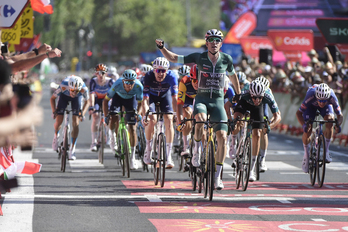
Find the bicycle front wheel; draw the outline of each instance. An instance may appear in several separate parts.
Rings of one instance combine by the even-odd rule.
[[[208,182],[207,180],[208,185],[208,188],[209,200],[212,201],[213,197],[214,184],[215,170],[215,149],[214,144],[213,142],[209,142],[208,149],[208,158],[207,163],[208,161],[207,170],[207,176]]]
[[[316,179],[316,173],[317,169],[316,164],[316,154],[315,141],[314,137],[312,137],[311,142],[310,152],[309,157],[309,168],[310,182],[312,186],[314,186]]]
[[[158,158],[158,151],[155,149],[153,149],[154,155],[153,168],[154,180],[154,184],[157,185],[158,185],[159,178],[160,176],[159,177],[160,169],[160,162]],[[158,143],[157,139],[154,139],[153,143],[155,148],[157,148],[157,141]]]
[[[242,164],[242,177],[241,181],[242,183],[242,187],[243,191],[246,191],[248,185],[250,172],[251,164],[251,146],[250,137],[248,137],[245,142],[243,151]]]
[[[160,134],[159,137],[158,141],[159,145],[158,147],[159,149],[159,154],[158,158],[160,163],[160,167],[161,167],[160,173],[161,187],[163,187],[165,182],[165,172],[166,166],[165,168],[166,162],[166,138],[164,134]]]
[[[146,145],[145,135],[143,127],[140,126],[139,129],[139,139],[138,143],[140,144],[138,144],[139,150],[138,148],[139,153],[139,157],[142,161],[143,169],[143,171],[145,171],[149,172],[148,165],[144,163],[143,159]]]
[[[99,136],[99,141],[97,141],[101,144],[99,144],[99,148],[98,155],[99,163],[103,164],[104,152],[105,134],[104,126],[102,125],[100,126],[99,127],[99,133],[98,131],[100,138]]]
[[[260,162],[261,164],[260,159],[260,154],[258,154],[256,160],[256,164],[255,164],[256,166],[255,167],[256,171],[255,169],[256,175],[256,180],[259,180],[260,178]]]
[[[324,182],[326,165],[326,146],[325,139],[323,134],[320,134],[318,138],[317,151],[316,168],[317,166],[317,182],[320,188],[321,187],[322,187]]]
[[[61,171],[64,172],[65,172],[66,168],[66,161],[68,158],[68,152],[69,148],[68,141],[68,128],[66,127],[64,131],[63,148],[61,152],[62,152],[61,159]]]
[[[130,167],[129,160],[130,154],[129,145],[129,141],[128,132],[126,130],[122,130],[123,143],[123,147],[124,163],[124,169],[126,173],[128,178],[130,178]]]

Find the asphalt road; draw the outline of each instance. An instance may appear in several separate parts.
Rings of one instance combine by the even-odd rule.
[[[31,176],[19,175],[19,187],[6,194],[2,193],[1,206],[3,214],[0,218],[1,231],[153,231],[348,231],[348,157],[348,149],[334,144],[330,147],[334,162],[327,165],[325,183],[323,187],[311,186],[309,182],[309,175],[302,172],[301,167],[303,148],[300,138],[274,132],[270,134],[269,150],[267,156],[268,171],[261,174],[260,180],[249,184],[247,191],[235,190],[235,180],[231,177],[230,158],[226,159],[223,178],[225,189],[215,192],[213,201],[206,200],[201,194],[192,191],[188,174],[178,171],[178,165],[166,172],[166,182],[164,187],[154,186],[152,172],[144,172],[140,169],[131,172],[131,178],[122,177],[121,170],[109,148],[106,151],[104,164],[99,164],[96,153],[90,152],[90,121],[81,122],[76,154],[77,160],[68,162],[65,174],[60,171],[60,162],[57,155],[51,148],[53,133],[53,121],[49,104],[49,92],[44,91],[42,102],[45,114],[45,119],[42,126],[38,127],[39,144],[32,153],[24,153],[17,150],[14,155],[17,160],[33,160],[42,164],[41,172]]]

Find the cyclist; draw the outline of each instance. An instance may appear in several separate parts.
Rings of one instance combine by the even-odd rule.
[[[234,99],[239,100],[240,94],[240,86],[234,69],[232,57],[225,53],[219,51],[222,45],[223,33],[216,29],[211,29],[206,32],[205,36],[206,44],[208,51],[201,53],[193,53],[186,56],[179,55],[167,50],[164,46],[164,41],[159,39],[156,40],[156,44],[164,56],[170,61],[176,63],[197,63],[198,76],[197,76],[199,88],[195,99],[194,112],[195,118],[198,122],[207,121],[207,114],[210,113],[210,119],[213,121],[227,121],[227,117],[224,108],[224,89],[227,70],[228,75],[237,92]],[[218,190],[224,188],[221,178],[221,172],[226,153],[227,134],[228,126],[225,124],[216,124],[214,127],[216,134],[218,146],[216,161],[215,186]],[[197,124],[195,128],[195,149],[192,162],[195,167],[200,167],[201,145],[201,140],[203,132],[203,124]]]
[[[112,148],[115,148],[116,138],[115,131],[119,130],[118,129],[119,121],[115,115],[111,115],[109,123],[108,118],[109,110],[108,103],[111,98],[112,102],[110,106],[110,111],[120,112],[124,106],[125,111],[136,111],[141,104],[143,97],[143,86],[137,78],[137,73],[131,69],[126,69],[122,75],[112,86],[105,97],[103,103],[103,111],[105,116],[105,120],[106,124],[108,124],[111,131],[110,135],[111,137],[111,144]],[[126,113],[126,119],[130,136],[131,153],[130,162],[130,169],[136,169],[138,168],[135,157],[135,147],[137,142],[136,125],[136,121],[135,112],[133,113]]]
[[[186,65],[181,66],[178,70],[179,78],[179,83],[180,81],[183,77],[191,75],[190,74],[190,66]]]
[[[249,91],[245,91],[240,100],[237,104],[234,111],[233,118],[235,119],[239,117],[242,118],[246,111],[250,111],[250,119],[257,121],[264,122],[264,115],[263,105],[266,103],[272,106],[271,110],[273,114],[273,117],[270,121],[269,128],[264,128],[265,127],[263,123],[252,123],[252,165],[249,180],[254,181],[256,180],[255,165],[257,156],[259,152],[260,146],[260,139],[263,127],[263,132],[266,133],[277,125],[281,119],[280,112],[278,108],[277,104],[273,96],[270,92],[266,91],[264,84],[257,80],[250,82]],[[233,132],[232,131],[233,135],[237,135],[240,129],[241,122],[238,122]],[[235,155],[236,150],[234,146],[231,146],[232,151]],[[231,98],[226,104],[231,104],[232,100]],[[233,120],[230,114],[228,115],[229,120]]]
[[[89,96],[88,89],[81,77],[72,75],[65,78],[54,92],[51,97],[50,101],[51,105],[53,119],[55,119],[54,128],[55,131],[53,140],[52,145],[53,150],[56,151],[58,150],[59,131],[63,122],[64,112],[67,106],[68,102],[71,102],[71,106],[73,114],[72,119],[71,143],[70,147],[69,156],[69,160],[76,160],[75,151],[76,143],[79,132],[79,123],[84,120],[84,116],[88,108],[89,104]],[[85,100],[81,113],[81,100],[82,96]],[[55,100],[59,96],[57,107]]]
[[[178,126],[184,118],[190,119],[192,117],[193,109],[193,105],[194,99],[197,93],[198,86],[198,82],[196,74],[196,64],[190,70],[190,75],[184,76],[181,80],[179,84],[178,96],[177,105],[177,116],[178,118],[177,123]],[[184,128],[182,128],[183,140],[183,144],[184,146],[181,155],[185,155],[189,154],[189,137],[192,127],[191,121],[187,121]]]
[[[303,145],[304,149],[304,155],[302,165],[302,170],[306,173],[308,173],[308,161],[310,145],[310,137],[312,130],[312,125],[305,122],[305,120],[314,119],[316,115],[316,111],[319,111],[324,120],[334,120],[334,112],[336,113],[338,122],[338,126],[335,126],[335,132],[340,134],[341,130],[341,125],[343,121],[343,115],[337,98],[333,90],[327,85],[327,84],[323,83],[318,85],[316,84],[309,88],[306,94],[305,98],[296,114],[297,120],[302,126],[304,132],[302,138]],[[332,160],[329,150],[330,141],[333,133],[333,123],[326,123],[325,128],[324,134],[326,147],[326,162],[330,163]]]
[[[118,75],[116,67],[112,66],[111,65],[108,69],[107,74],[107,76],[111,78],[115,81],[118,79],[119,79],[119,73]]]
[[[147,73],[144,78],[144,96],[143,107],[144,113],[148,111],[155,112],[155,103],[160,102],[160,108],[161,112],[173,112],[173,108],[176,111],[178,89],[178,77],[172,70],[168,70],[170,65],[168,60],[163,57],[157,57],[153,63],[153,70]],[[167,161],[166,168],[170,169],[174,167],[174,163],[171,155],[174,136],[173,119],[173,115],[169,114],[165,114],[163,117],[166,130],[165,132],[166,138],[166,155]],[[145,116],[143,122],[145,126],[146,144],[146,148],[144,156],[144,163],[148,164],[152,163],[151,158],[152,139],[155,125],[157,121],[157,115],[150,115],[148,121],[145,121]]]
[[[146,73],[154,69],[153,68],[151,65],[145,64],[141,64],[139,68],[141,73],[141,83]]]
[[[240,71],[238,71],[237,74],[238,79],[240,86],[242,94],[243,93],[247,90],[249,90],[249,88],[250,82],[248,81],[246,76],[245,73],[244,73]]]
[[[92,121],[91,128],[92,136],[91,151],[95,152],[97,151],[97,147],[98,123],[100,119],[100,113],[93,113],[94,110],[97,110],[102,108],[102,103],[107,93],[113,84],[114,82],[112,78],[108,77],[106,77],[106,73],[108,72],[108,68],[105,64],[99,63],[95,68],[95,73],[96,77],[92,78],[90,82],[90,96],[89,100],[90,100],[89,114],[92,115]],[[113,149],[115,148],[110,148]]]

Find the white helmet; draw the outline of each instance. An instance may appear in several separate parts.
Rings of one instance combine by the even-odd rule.
[[[179,75],[183,76],[191,74],[190,73],[190,69],[192,68],[188,67],[190,66],[184,65],[178,69],[178,71]]]
[[[255,80],[251,82],[249,88],[249,92],[250,90],[251,95],[256,96],[264,96],[265,92],[265,88],[264,84],[263,84],[259,81],[257,80]]]
[[[166,58],[162,57],[157,57],[154,61],[152,65],[154,69],[167,69],[165,70],[169,69],[169,65],[170,66],[169,62]]]
[[[265,87],[265,89],[268,89],[270,85],[269,80],[265,77],[262,75],[257,78],[255,79],[258,81],[262,83]]]
[[[117,76],[117,71],[116,67],[112,66],[110,66],[107,72],[107,75],[110,76]]]
[[[80,91],[81,90],[84,83],[81,77],[73,75],[71,75],[70,77],[69,75],[69,80],[68,84],[71,90],[76,90]]]
[[[207,31],[205,35],[205,40],[206,40],[210,37],[217,37],[221,39],[223,39],[223,33],[220,31],[216,29],[211,29]]]
[[[317,85],[315,90],[315,94],[316,98],[321,100],[325,100],[329,99],[329,98],[331,94],[331,90],[329,86],[327,84],[323,83],[318,85]]]
[[[149,71],[153,70],[153,67],[151,65],[145,64],[141,64],[139,68],[142,73],[147,73]]]
[[[238,78],[238,81],[242,83],[244,83],[245,79],[246,81],[246,77],[245,73],[241,72],[243,71],[238,71],[236,74]]]

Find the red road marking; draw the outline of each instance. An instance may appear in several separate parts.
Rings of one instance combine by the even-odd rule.
[[[343,222],[322,222],[304,221],[300,222],[296,221],[253,221],[235,220],[201,219],[149,219],[151,223],[155,226],[158,232],[174,232],[181,231],[179,232],[203,231],[214,232],[243,231],[319,231],[345,231],[347,227],[347,223]]]
[[[190,181],[166,181],[164,187],[162,188],[161,187],[159,183],[157,186],[155,186],[153,181],[149,181],[129,180],[122,180],[122,183],[127,187],[125,188],[134,189],[157,189],[192,189]]]
[[[300,203],[292,204],[270,203],[236,203],[214,202],[135,202],[141,213],[183,213],[216,214],[227,214],[268,215],[319,215],[342,216],[348,216],[348,207],[344,208],[336,205],[325,205]]]

